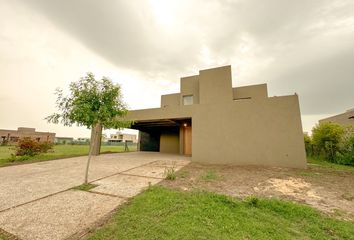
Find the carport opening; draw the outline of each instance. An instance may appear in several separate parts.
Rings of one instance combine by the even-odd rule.
[[[171,153],[188,155],[192,155],[192,122],[190,117],[186,119],[169,119],[149,121],[138,121],[133,124],[132,128],[139,130],[138,149],[140,151],[150,151],[166,153]]]

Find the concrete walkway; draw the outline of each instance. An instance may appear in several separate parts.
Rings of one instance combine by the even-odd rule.
[[[105,154],[94,158],[90,167],[89,181],[99,186],[88,192],[70,189],[83,183],[84,174],[87,157],[79,157],[0,168],[0,233],[5,233],[24,240],[29,239],[65,239],[82,234],[128,199],[139,193],[148,186],[160,182],[164,177],[165,168],[173,167],[177,170],[188,164],[190,158],[178,155],[165,154],[148,152],[135,152],[133,153]]]

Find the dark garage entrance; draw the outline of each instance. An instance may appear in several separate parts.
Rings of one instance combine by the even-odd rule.
[[[191,155],[191,142],[192,122],[190,118],[188,119],[166,119],[160,120],[138,121],[133,123],[132,128],[139,130],[139,138],[138,149],[141,151],[151,151],[167,153],[176,153],[180,154]]]

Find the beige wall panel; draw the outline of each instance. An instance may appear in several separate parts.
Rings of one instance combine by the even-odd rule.
[[[192,76],[181,78],[180,87],[181,91],[180,100],[180,105],[183,105],[183,96],[189,95],[193,95],[193,98],[194,104],[198,104],[199,102],[199,80],[198,75],[194,75],[196,76]]]
[[[233,99],[239,99],[251,97],[253,99],[266,99],[268,96],[267,89],[267,85],[265,84],[261,84],[257,85],[247,86],[233,88]]]
[[[193,125],[192,160],[199,162],[244,165],[258,165],[292,167],[305,168],[306,162],[302,129],[297,95],[285,97],[271,98],[265,102],[251,101],[237,102],[226,104],[222,106],[212,105],[201,107],[193,118]]]
[[[200,71],[199,80],[199,89],[200,91],[199,96],[199,100],[200,104],[210,104],[221,103],[225,102],[232,101],[233,97],[232,85],[231,72],[231,66],[227,66],[214,69],[209,69]]]
[[[165,153],[175,153],[179,154],[180,150],[180,142],[178,133],[161,133],[160,138],[160,152]]]
[[[180,105],[180,95],[179,93],[175,93],[175,94],[162,95],[161,98],[161,107],[176,106]]]
[[[188,105],[190,106],[167,107],[163,108],[159,108],[140,110],[135,110],[129,111],[126,117],[127,120],[136,120],[134,121],[143,120],[154,120],[170,118],[190,118],[196,110],[199,105]]]

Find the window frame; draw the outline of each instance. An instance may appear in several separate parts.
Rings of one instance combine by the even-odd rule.
[[[183,106],[193,105],[194,103],[194,97],[191,93],[190,95],[183,95],[182,100]],[[189,98],[190,100],[191,98],[191,103],[186,102],[185,100]]]

